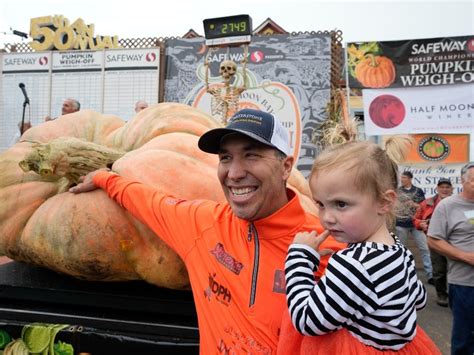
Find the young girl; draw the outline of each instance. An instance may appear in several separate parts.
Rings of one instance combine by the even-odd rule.
[[[377,145],[369,142],[349,142],[330,149],[318,156],[314,163],[310,179],[310,186],[314,200],[319,207],[320,220],[327,231],[318,236],[314,233],[298,233],[289,249],[285,267],[287,299],[292,323],[301,334],[314,336],[301,352],[315,354],[386,354],[396,350],[408,354],[441,354],[433,342],[416,324],[416,310],[424,308],[426,301],[426,292],[421,282],[417,279],[413,256],[388,229],[388,222],[393,221],[393,211],[396,200],[397,178],[397,165],[387,152]],[[320,244],[330,234],[339,242],[348,243],[348,247],[331,256],[324,276],[316,283],[314,273],[318,268],[320,256],[317,250]]]

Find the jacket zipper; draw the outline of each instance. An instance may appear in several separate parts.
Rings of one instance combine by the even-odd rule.
[[[251,242],[252,240],[252,233],[254,236],[255,252],[253,266],[252,277],[250,297],[249,307],[253,306],[255,302],[258,275],[259,261],[259,240],[257,231],[253,223],[250,223],[248,230],[248,241]]]

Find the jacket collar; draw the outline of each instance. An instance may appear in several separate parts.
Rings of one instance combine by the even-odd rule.
[[[426,205],[429,206],[433,206],[435,202],[436,198],[436,194],[435,196],[431,197],[426,200]]]
[[[439,199],[439,197],[437,194],[433,196],[432,197],[427,199],[426,205],[428,206],[432,206],[436,205]]]
[[[248,230],[250,222],[251,224],[252,222],[258,233],[259,239],[274,239],[288,236],[289,234],[293,236],[302,229],[301,228],[307,218],[307,213],[300,204],[299,199],[293,191],[287,188],[286,190],[289,201],[278,210],[271,215],[267,217],[251,222],[239,218],[239,222],[244,230]]]

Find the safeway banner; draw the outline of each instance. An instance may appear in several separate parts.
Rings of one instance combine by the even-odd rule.
[[[347,43],[347,68],[349,75],[349,87],[354,88],[382,88],[415,87],[465,84],[474,83],[474,35],[458,37],[422,39],[399,41]]]
[[[426,133],[471,133],[474,128],[474,84],[460,85],[424,88],[363,90],[364,116],[365,134],[370,135],[382,135]]]

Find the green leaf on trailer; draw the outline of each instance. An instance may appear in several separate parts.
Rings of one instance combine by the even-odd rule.
[[[11,338],[10,336],[5,330],[1,329],[0,330],[0,349],[4,349],[7,344],[11,342]]]
[[[54,344],[54,355],[74,355],[74,350],[72,345],[70,344],[59,341],[58,342]]]

